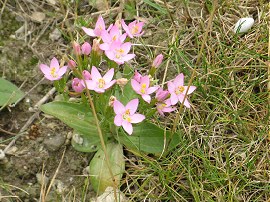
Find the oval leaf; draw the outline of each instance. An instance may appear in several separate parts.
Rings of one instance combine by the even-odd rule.
[[[114,185],[113,181],[110,174],[109,169],[106,162],[104,151],[101,149],[99,149],[93,158],[90,163],[90,179],[94,190],[99,194],[103,193],[108,186],[113,187]],[[123,153],[123,148],[121,144],[112,143],[108,143],[106,146],[108,157],[109,157],[110,167],[113,173],[117,187],[120,183],[120,181],[124,172],[125,167],[125,163]]]
[[[119,135],[119,141],[127,147],[127,148],[136,152],[141,152],[150,153],[158,155],[162,154],[165,148],[167,148],[167,151],[172,149],[175,148],[180,141],[180,136],[175,133],[172,137],[170,132],[168,131],[165,132],[164,130],[154,124],[146,122],[143,122],[143,123],[136,125],[133,126],[133,131],[132,135],[128,135],[122,130]],[[169,139],[170,141],[169,145],[168,146]]]
[[[101,148],[100,139],[98,137],[94,136],[84,135],[84,134],[77,131],[74,131],[71,143],[75,150],[82,152],[94,152]]]
[[[16,86],[10,82],[2,78],[0,78],[0,106],[8,105],[15,102],[20,99],[24,96],[24,93]]]

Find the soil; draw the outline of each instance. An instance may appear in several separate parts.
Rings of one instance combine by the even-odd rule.
[[[27,131],[17,139],[14,144],[9,145],[12,140],[16,137],[5,132],[0,132],[0,149],[5,150],[8,146],[12,146],[5,153],[5,158],[0,161],[0,201],[8,202],[9,201],[39,201],[42,186],[47,181],[47,188],[56,171],[57,173],[52,189],[47,198],[47,201],[58,201],[55,199],[66,197],[72,197],[78,187],[80,187],[76,196],[76,200],[80,201],[79,195],[83,196],[83,187],[87,187],[88,182],[85,177],[82,177],[84,169],[88,166],[91,158],[91,154],[87,153],[76,152],[70,144],[70,137],[71,129],[56,119],[52,118],[45,118],[41,112],[38,117],[27,127]],[[61,37],[54,42],[48,37],[55,29],[57,20],[45,19],[45,23],[30,22],[26,15],[21,16],[16,10],[16,4],[13,9],[12,4],[6,7],[2,16],[0,27],[0,73],[2,77],[21,87],[22,91],[26,92],[30,91],[23,100],[14,107],[8,107],[0,111],[0,128],[12,133],[17,134],[35,112],[28,109],[34,106],[52,87],[52,83],[46,81],[42,81],[32,90],[31,90],[43,77],[39,71],[38,64],[48,62],[52,55],[61,54],[60,44],[65,44],[65,40]],[[17,32],[26,23],[28,23],[28,29],[27,36],[23,36],[26,32]],[[44,29],[46,22],[51,22],[50,27]],[[46,180],[42,181],[42,174]],[[64,157],[60,165],[61,157]],[[91,193],[88,188],[87,194]],[[57,171],[58,166],[60,166],[59,170]]]

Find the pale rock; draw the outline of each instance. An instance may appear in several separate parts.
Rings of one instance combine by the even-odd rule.
[[[250,17],[246,18],[243,18],[239,19],[235,25],[233,32],[234,30],[234,33],[245,33],[252,27],[254,23],[254,19]]]
[[[49,39],[53,41],[55,41],[59,40],[62,34],[57,28],[55,28],[52,33],[49,34]]]
[[[40,12],[33,12],[31,16],[31,19],[36,22],[41,23],[43,22],[46,16],[44,13]]]
[[[0,150],[0,160],[3,160],[5,157],[5,153],[1,148]]]
[[[94,202],[114,202],[115,200],[113,187],[107,187],[104,193],[97,198],[96,199],[92,199],[89,201]],[[116,191],[117,193],[117,198],[118,196],[117,201],[120,202],[127,202],[127,200],[124,195],[123,193],[118,190]]]

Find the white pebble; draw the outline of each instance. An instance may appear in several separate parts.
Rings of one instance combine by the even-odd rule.
[[[250,17],[246,18],[243,18],[239,19],[237,23],[236,23],[233,31],[235,32],[233,33],[244,33],[248,31],[253,25],[254,23],[254,19]]]
[[[0,160],[3,160],[5,158],[5,154],[3,150],[0,149]]]

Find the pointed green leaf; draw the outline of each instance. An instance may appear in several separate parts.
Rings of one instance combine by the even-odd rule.
[[[20,99],[24,96],[24,93],[16,86],[10,82],[2,78],[0,78],[0,106],[8,105],[12,103],[14,103]]]
[[[89,167],[91,184],[92,184],[94,190],[99,194],[103,193],[108,186],[113,187],[114,185],[112,178],[110,174],[109,169],[106,162],[104,151],[101,149],[99,149],[91,161]],[[121,144],[112,143],[108,143],[106,146],[107,153],[109,158],[110,166],[111,169],[115,179],[116,184],[119,185],[125,168],[125,163],[123,153],[123,148]]]
[[[175,148],[180,141],[180,136],[176,133],[171,136],[171,132],[165,131],[159,127],[151,123],[145,122],[142,123],[137,125],[133,125],[133,131],[132,135],[129,135],[124,132],[123,131],[119,133],[119,141],[127,147],[127,148],[136,152],[140,152],[151,153],[158,155],[162,153],[166,147],[169,150]],[[170,139],[171,139],[169,146],[167,146]]]

